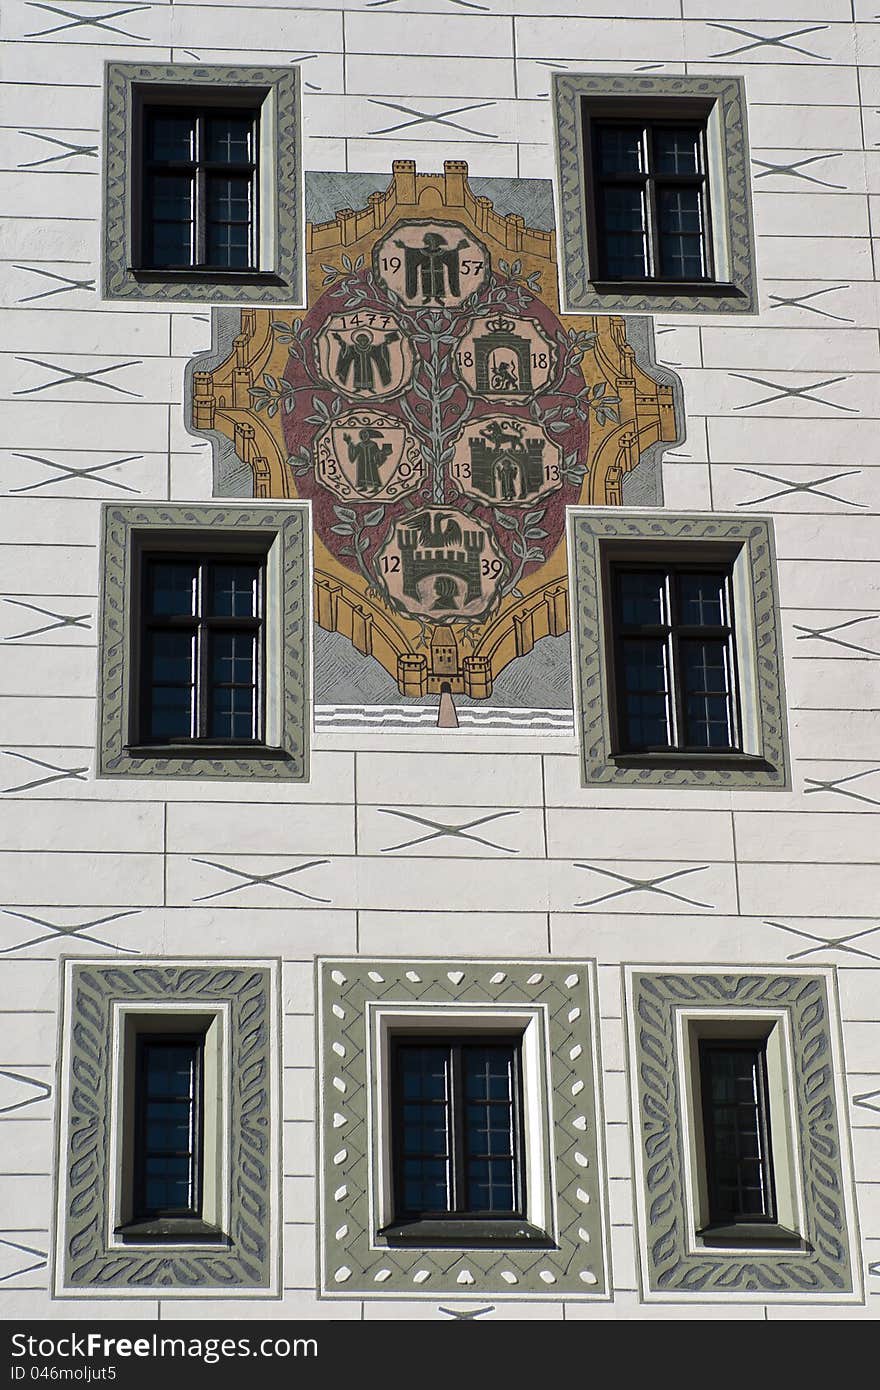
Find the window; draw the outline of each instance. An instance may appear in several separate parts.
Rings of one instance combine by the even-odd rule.
[[[635,1180],[643,1286],[647,1298],[753,1297],[758,1300],[817,1297],[829,1300],[858,1298],[858,1261],[851,1247],[854,1209],[836,1028],[833,971],[715,967],[657,971],[655,967],[625,966],[635,1149]]]
[[[705,120],[673,125],[657,121],[596,120],[588,124],[592,138],[589,153],[596,199],[596,233],[599,277],[604,280],[633,281],[652,279],[663,281],[695,281],[711,279],[711,231],[709,219]]]
[[[254,270],[258,268],[257,238],[259,113],[256,109],[226,110],[209,107],[168,107],[147,105],[144,109],[141,200],[143,240],[140,261],[145,268],[224,270]]]
[[[144,605],[142,640],[143,702],[139,723],[143,742],[187,742],[199,740],[235,743],[256,742],[262,737],[262,674],[264,647],[265,556],[155,557],[148,552],[142,557]]]
[[[592,509],[570,509],[569,547],[584,782],[606,784],[783,787],[787,784],[786,717],[771,524],[767,519]]]
[[[107,93],[104,222],[104,293],[106,298],[300,303],[302,297],[301,168],[299,150],[299,74],[296,68],[248,68],[110,62],[107,66]]]
[[[771,1150],[766,1048],[764,1041],[750,1044],[702,1039],[700,1043],[700,1075],[709,1220],[712,1225],[730,1223],[775,1221],[775,1196]]]
[[[614,564],[612,574],[619,743],[623,750],[700,752],[704,750],[739,751],[739,722],[732,601],[732,565],[708,570],[693,567],[631,568]]]
[[[308,778],[309,711],[307,509],[302,504],[238,506],[107,505],[104,516],[99,714],[99,775],[238,777],[303,780]]]
[[[320,1125],[320,1287],[322,1296],[421,1297],[608,1298],[607,1237],[602,1145],[598,1114],[593,964],[536,958],[526,962],[492,960],[366,959],[359,957],[319,962]]]
[[[521,1039],[492,1037],[480,1039],[431,1040],[396,1038],[392,1039],[393,1101],[394,1225],[427,1237],[436,1232],[450,1218],[471,1224],[471,1234],[504,1235],[506,1225],[517,1237],[527,1236],[522,1142]]]
[[[564,301],[568,313],[630,309],[693,312],[755,312],[757,308],[744,87],[740,78],[565,73],[552,76],[558,152]]]
[[[200,1217],[202,1212],[203,1161],[202,1136],[204,1039],[198,1036],[160,1037],[139,1035],[137,1042],[137,1074],[135,1100],[135,1136],[134,1219]]]
[[[65,962],[59,1096],[58,1216],[55,1273],[57,1296],[154,1296],[159,1288],[178,1297],[277,1291],[280,1224],[278,1110],[277,962],[164,958],[131,962],[80,959]]]
[[[112,1010],[113,1049],[119,1059],[111,1090],[111,1158],[108,1196],[114,1241],[121,1245],[182,1239],[223,1244],[227,1238],[229,1211],[226,1189],[229,1175],[226,1135],[231,1121],[226,1100],[229,1009],[225,999],[207,1010],[185,997],[175,1008],[138,1007],[121,1000]]]

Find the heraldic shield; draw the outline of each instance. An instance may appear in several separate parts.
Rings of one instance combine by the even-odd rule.
[[[426,698],[445,690],[488,701],[500,672],[546,637],[561,637],[569,627],[565,516],[571,504],[616,505],[623,500],[624,478],[677,435],[672,375],[627,341],[627,322],[616,316],[572,316],[559,311],[555,234],[471,191],[464,162],[446,161],[443,174],[417,174],[413,162],[400,160],[386,189],[369,194],[367,205],[306,226],[307,310],[243,308],[230,353],[192,371],[192,428],[226,437],[252,475],[255,497],[311,500],[314,530],[314,617],[319,627],[342,636],[385,669],[402,697]]]

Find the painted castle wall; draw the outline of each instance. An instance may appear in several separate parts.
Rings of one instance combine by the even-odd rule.
[[[52,1296],[57,1223],[59,1092],[68,1085],[59,1046],[62,958],[136,965],[142,960],[278,961],[277,1037],[279,1166],[272,1218],[281,1259],[280,1299],[200,1293],[204,1317],[444,1318],[440,1306],[471,1307],[467,1282],[434,1299],[428,1284],[384,1298],[335,1280],[332,1299],[317,1297],[320,1236],[315,959],[444,963],[444,971],[474,973],[471,958],[509,964],[595,961],[600,1087],[594,1167],[607,1208],[609,1300],[475,1286],[483,1316],[514,1319],[874,1317],[880,1285],[880,1051],[876,820],[880,797],[877,394],[880,328],[876,265],[880,185],[880,24],[866,0],[775,0],[771,12],[740,0],[631,0],[623,17],[603,0],[393,0],[250,5],[68,0],[64,8],[7,0],[4,17],[2,209],[0,213],[4,346],[0,553],[0,1303],[6,1317],[90,1317],[94,1302]],[[206,502],[255,495],[241,482],[218,494],[210,439],[191,430],[183,396],[188,362],[213,348],[210,305],[102,299],[102,89],[105,62],[296,66],[300,73],[305,174],[322,174],[329,207],[348,206],[349,175],[372,175],[381,189],[401,159],[426,174],[465,160],[471,180],[553,179],[552,73],[740,76],[745,79],[759,298],[757,315],[653,314],[656,361],[682,382],[685,435],[661,454],[664,510],[774,519],[791,771],[790,790],[583,786],[577,738],[570,723],[552,729],[336,727],[326,701],[313,736],[307,783],[95,777],[102,503]],[[774,976],[827,969],[844,1188],[853,1179],[857,1208],[844,1213],[865,1299],[840,1305],[821,1292],[783,1300],[712,1293],[660,1304],[642,1301],[625,998],[624,965]],[[180,1290],[130,1294],[106,1289],[101,1317],[190,1318],[195,1304]]]

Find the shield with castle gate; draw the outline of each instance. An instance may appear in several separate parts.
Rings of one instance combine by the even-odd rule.
[[[638,498],[653,502],[661,444],[677,438],[672,374],[652,364],[649,327],[614,316],[575,316],[559,311],[555,232],[473,190],[462,161],[446,161],[442,174],[417,174],[414,163],[400,159],[365,199],[306,226],[307,306],[304,312],[249,308],[239,314],[232,349],[196,366],[192,376],[192,426],[226,438],[252,477],[255,496],[308,499],[313,507],[315,622],[385,669],[401,696],[421,698],[444,689],[489,701],[500,673],[547,637],[563,637],[569,626],[565,517],[571,504],[618,505],[629,475],[645,475]]]

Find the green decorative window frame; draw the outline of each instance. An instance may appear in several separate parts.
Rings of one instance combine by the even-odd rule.
[[[561,254],[561,294],[567,313],[627,312],[756,313],[758,307],[744,79],[735,77],[622,74],[557,74],[552,74],[552,96],[555,118]],[[625,291],[604,282],[598,289],[590,260],[591,229],[583,134],[582,109],[594,102],[604,116],[617,110],[621,115],[638,116],[641,110],[674,109],[675,101],[704,104],[708,114],[709,155],[715,261],[725,266],[723,283],[707,282],[705,288],[678,292],[667,281],[654,285],[648,280]]]
[[[171,779],[193,777],[226,780],[309,780],[310,665],[309,504],[105,504],[103,510],[99,638],[98,746],[97,775]],[[267,653],[266,704],[271,743],[199,751],[160,745],[148,751],[137,745],[133,721],[133,694],[137,680],[135,633],[141,614],[133,612],[136,567],[142,552],[165,547],[185,553],[188,541],[197,552],[209,545],[214,552],[241,542],[243,536],[267,547]]]
[[[861,1302],[859,1247],[846,1124],[846,1101],[841,1089],[843,1065],[838,1033],[834,969],[810,971],[725,967],[658,969],[635,965],[624,967],[635,1160],[635,1184],[643,1298],[649,1301],[716,1298],[724,1300]],[[680,1044],[681,1021],[694,1013],[733,1025],[768,1014],[782,1018],[789,1042],[791,1142],[798,1155],[803,1224],[801,1248],[774,1248],[770,1242],[726,1250],[698,1243],[687,1188],[687,1143],[684,1120],[689,1101]]]
[[[320,1288],[320,1297],[423,1298],[609,1298],[610,1284],[604,1157],[600,1134],[598,1028],[594,962],[539,959],[529,961],[344,958],[318,961],[320,1088]],[[528,1020],[541,1062],[541,1091],[527,1111],[544,1110],[529,1142],[542,1146],[547,1166],[534,1161],[530,1177],[541,1185],[548,1237],[546,1246],[460,1243],[454,1232],[442,1247],[401,1246],[380,1235],[389,1121],[380,1057],[383,1026],[412,1037],[414,1027],[461,1031],[473,1026],[510,1035],[510,1019]]]
[[[58,1190],[54,1296],[142,1296],[160,1291],[197,1296],[278,1295],[280,1256],[278,963],[261,961],[161,960],[130,962],[64,960],[64,976],[58,1131]],[[141,1234],[120,1236],[113,1194],[119,1171],[122,1073],[118,1060],[125,1014],[157,1017],[186,1027],[194,1012],[223,1018],[219,1080],[223,1095],[222,1162],[219,1166],[225,1192],[219,1204],[225,1215],[219,1235],[158,1237]]]
[[[569,508],[569,560],[573,592],[573,634],[583,785],[632,786],[682,786],[783,789],[790,787],[785,693],[772,521],[767,518],[657,512]],[[647,553],[674,562],[686,561],[712,545],[738,554],[734,563],[736,635],[743,723],[749,740],[743,754],[622,754],[616,751],[610,679],[611,651],[610,596],[605,592],[604,569],[606,554],[639,560]]]
[[[300,74],[298,68],[128,63],[110,61],[106,65],[104,145],[103,290],[104,298],[193,302],[301,305],[303,298],[302,165],[300,151]],[[194,271],[174,274],[137,268],[135,223],[139,196],[135,130],[141,100],[151,100],[151,89],[155,97],[186,99],[196,93],[222,106],[224,95],[250,96],[261,111],[260,201],[263,224],[270,228],[263,257],[264,265],[258,272]]]

